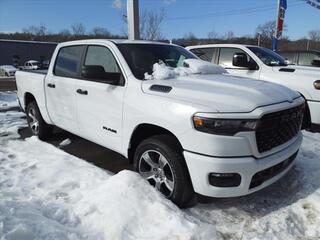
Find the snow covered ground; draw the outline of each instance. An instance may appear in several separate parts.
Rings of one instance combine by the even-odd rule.
[[[88,163],[34,137],[23,140],[19,140],[18,128],[25,127],[26,123],[23,113],[3,110],[17,105],[14,92],[0,93],[0,240],[67,239],[259,239],[320,239],[320,134],[305,132],[303,145],[294,168],[281,180],[264,190],[246,197],[223,199],[213,199],[186,210],[181,210],[164,198],[134,172],[123,171],[115,175]]]

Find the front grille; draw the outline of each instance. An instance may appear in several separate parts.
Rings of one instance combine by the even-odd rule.
[[[289,167],[296,157],[298,152],[297,152],[284,161],[278,164],[259,172],[255,174],[252,178],[249,189],[251,189],[259,186],[268,180],[279,174],[285,170]]]
[[[261,153],[272,149],[287,142],[296,136],[301,128],[302,121],[304,113],[304,103],[302,105],[289,109],[264,115],[260,120],[256,132],[256,139],[258,151]]]

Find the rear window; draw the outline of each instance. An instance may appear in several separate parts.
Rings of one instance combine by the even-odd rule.
[[[65,77],[75,78],[78,77],[79,68],[81,63],[81,58],[85,47],[83,46],[72,46],[68,47],[65,47],[61,48],[57,56],[55,65],[54,70],[54,74],[58,76]]]
[[[196,55],[201,59],[205,61],[212,62],[213,54],[213,53],[215,50],[215,48],[198,48],[194,49],[190,49],[190,51],[194,53]]]

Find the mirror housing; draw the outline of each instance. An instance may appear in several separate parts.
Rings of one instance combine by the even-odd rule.
[[[245,53],[241,53],[241,52],[239,53],[235,53],[233,57],[233,66],[242,67],[248,68],[249,66],[249,62],[247,58],[247,55]]]
[[[312,60],[311,65],[315,67],[320,67],[320,60]]]
[[[258,66],[254,61],[250,61],[245,53],[239,52],[240,53],[235,53],[233,57],[233,66],[241,67],[246,68],[250,70],[258,70]]]
[[[121,78],[122,80],[122,75],[119,71],[119,73],[113,72],[105,72],[103,66],[99,65],[89,65],[87,66],[83,66],[81,73],[82,78],[94,81],[105,83],[113,85],[119,85]]]

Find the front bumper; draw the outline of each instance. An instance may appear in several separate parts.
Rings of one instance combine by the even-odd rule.
[[[313,101],[307,100],[307,103],[309,108],[311,119],[311,123],[314,124],[320,125],[320,102],[316,101]]]
[[[277,174],[268,179],[255,187],[252,187],[252,180],[254,175],[259,172],[277,165],[278,164],[285,161],[294,155],[299,150],[302,140],[302,133],[300,132],[293,143],[281,151],[265,157],[257,159],[253,157],[234,157],[236,158],[228,157],[224,158],[218,157],[207,156],[195,153],[184,151],[184,155],[189,171],[191,179],[195,192],[206,196],[215,197],[235,197],[249,194],[259,190],[275,182],[288,172],[288,170],[294,165],[294,160],[285,168]],[[216,187],[209,184],[209,173],[238,173],[241,177],[241,181],[239,186],[235,187]]]

